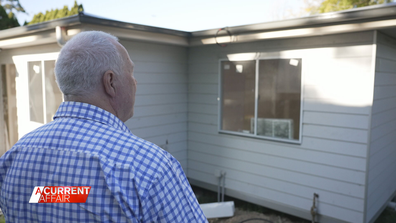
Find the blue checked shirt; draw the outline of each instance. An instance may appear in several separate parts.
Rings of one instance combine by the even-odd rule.
[[[122,121],[112,114],[92,105],[76,102],[63,102],[59,108],[53,121],[26,135],[14,145],[12,149],[0,158],[0,206],[6,217],[6,222],[168,222],[175,223],[179,222],[198,223],[207,221],[201,209],[178,161],[171,155],[154,144],[144,140],[132,134]],[[91,190],[86,203],[28,203],[35,186],[91,186]]]

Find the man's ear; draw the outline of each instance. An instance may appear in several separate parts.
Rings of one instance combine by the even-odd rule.
[[[115,82],[115,77],[116,79],[114,72],[110,70],[109,70],[105,72],[102,78],[102,82],[104,87],[105,92],[110,96],[113,97],[116,95]]]

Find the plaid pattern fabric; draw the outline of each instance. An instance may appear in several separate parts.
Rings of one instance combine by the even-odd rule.
[[[168,153],[157,146],[133,135],[123,122],[109,112],[88,104],[76,102],[63,102],[59,108],[53,121],[26,135],[14,145],[12,149],[0,158],[0,205],[5,215],[7,222],[173,222],[207,222],[201,209],[178,161]],[[92,188],[86,203],[29,203],[30,197],[35,186],[91,186]]]

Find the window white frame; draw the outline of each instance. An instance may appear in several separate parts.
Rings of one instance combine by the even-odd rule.
[[[17,110],[18,120],[18,137],[20,138],[29,132],[43,125],[43,124],[35,122],[30,121],[29,95],[28,78],[28,62],[38,61],[42,61],[57,60],[59,52],[52,52],[54,53],[33,54],[21,55],[12,57],[13,63],[15,64],[17,72],[16,83]]]
[[[302,55],[290,56],[263,56],[259,53],[245,53],[248,55],[255,55],[254,58],[246,58],[246,59],[235,56],[234,59],[230,57],[227,59],[223,58],[218,61],[219,66],[218,71],[219,75],[218,84],[219,85],[218,90],[218,132],[228,134],[253,138],[262,139],[287,143],[298,144],[302,144],[302,131],[303,113],[304,95],[303,91],[304,91],[303,85],[304,81],[304,59]],[[299,135],[299,140],[291,139],[287,139],[271,137],[257,135],[258,106],[259,88],[259,60],[269,60],[271,59],[301,59],[301,77],[300,90],[301,88],[300,97],[300,112]],[[223,112],[222,109],[222,87],[222,69],[221,65],[223,61],[255,61],[255,109],[254,113],[255,123],[254,134],[225,130],[221,129],[222,127],[222,116]],[[279,55],[281,53],[274,53]]]

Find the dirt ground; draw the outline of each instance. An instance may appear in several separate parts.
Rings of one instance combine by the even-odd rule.
[[[260,206],[252,204],[248,202],[225,196],[225,201],[234,201],[235,209],[234,216],[229,218],[208,219],[209,223],[241,223],[245,222],[250,223],[264,223],[262,222],[271,223],[311,223],[309,221],[299,218],[282,213]],[[192,188],[200,204],[210,203],[217,202],[217,193],[212,191],[197,187],[192,186]],[[252,220],[254,219],[260,219],[258,220]]]
[[[245,223],[243,222],[252,223],[312,223],[310,221],[293,216],[289,215],[247,202],[226,196],[225,197],[225,201],[234,201],[235,207],[234,217],[226,218],[208,219],[209,223]],[[217,202],[217,193],[202,188],[196,187],[192,187],[199,202],[202,204],[206,203]],[[383,212],[374,223],[396,223],[396,210],[392,209],[386,208]]]
[[[230,218],[208,219],[209,223],[240,223],[244,222],[253,223],[261,223],[265,222],[272,223],[296,223],[296,221],[292,221],[286,217],[282,217],[278,215],[264,214],[258,212],[250,211],[246,211],[236,208],[234,214],[234,216]],[[305,222],[307,221],[302,221]]]

